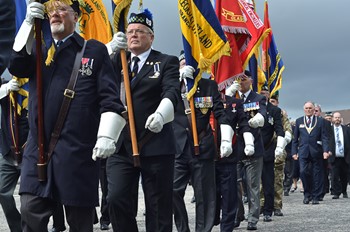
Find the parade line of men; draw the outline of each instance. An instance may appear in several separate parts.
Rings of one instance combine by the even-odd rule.
[[[284,188],[290,189],[292,185],[290,170],[288,175],[289,181],[284,178],[284,166],[288,156],[298,162],[304,191],[304,204],[318,204],[330,188],[336,200],[341,194],[346,197],[350,161],[349,150],[349,128],[341,125],[341,115],[337,112],[332,114],[332,123],[317,115],[315,103],[309,101],[304,104],[305,115],[297,119],[293,131],[286,112],[278,107],[278,96],[271,96],[267,85],[258,94],[251,89],[254,80],[248,70],[221,95],[215,80],[201,78],[193,97],[194,112],[188,99],[188,82],[193,81],[195,68],[187,65],[185,55],[182,51],[179,57],[164,54],[151,48],[155,37],[151,12],[147,9],[140,13],[130,15],[125,33],[118,32],[107,45],[94,40],[84,40],[75,30],[80,12],[78,0],[49,0],[44,3],[32,2],[28,5],[26,17],[15,39],[8,66],[9,72],[17,77],[0,86],[1,108],[0,201],[11,231],[38,232],[47,231],[50,218],[63,206],[70,232],[92,232],[96,217],[95,207],[99,205],[99,176],[103,164],[107,181],[104,185],[108,215],[108,222],[101,224],[101,230],[108,230],[110,222],[114,231],[137,232],[138,191],[140,178],[145,200],[145,219],[146,231],[172,231],[174,223],[178,231],[190,231],[184,196],[189,182],[193,185],[195,201],[195,231],[209,232],[218,224],[221,231],[233,231],[243,220],[247,220],[247,230],[257,230],[260,213],[264,222],[273,221],[272,216],[282,216],[282,194]],[[34,19],[49,19],[55,50],[51,54],[48,49],[32,48]],[[8,96],[20,90],[21,78],[29,78],[29,97],[27,109],[22,109],[19,115]],[[13,193],[20,177],[20,212],[16,209]],[[244,213],[243,196],[248,200],[248,212]],[[330,186],[325,187],[329,172],[332,178]],[[36,70],[37,62],[41,62],[41,70]],[[52,228],[53,232],[65,230],[62,224],[62,229]],[[291,150],[287,153],[287,145],[291,142]],[[129,70],[124,70],[125,59]]]

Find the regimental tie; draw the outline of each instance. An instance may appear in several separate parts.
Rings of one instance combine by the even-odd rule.
[[[307,126],[310,127],[311,123],[311,118],[309,117],[307,117]]]
[[[335,127],[336,135],[336,145],[341,156],[342,155],[344,154],[344,149],[340,139],[339,131],[339,127]]]
[[[138,72],[139,67],[138,64],[138,63],[140,60],[136,55],[134,58],[133,56],[132,63],[133,61],[132,76],[131,74],[132,79],[131,82],[132,82],[136,79],[134,78]]]
[[[245,99],[245,94],[243,94],[242,93],[241,98],[243,101],[244,103]]]

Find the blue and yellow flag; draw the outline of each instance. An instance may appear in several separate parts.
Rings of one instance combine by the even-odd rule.
[[[79,0],[81,12],[79,19],[79,23],[80,35],[86,40],[90,39],[94,39],[99,41],[105,44],[111,40],[113,36],[112,29],[109,21],[107,12],[102,0]]]
[[[230,46],[226,38],[219,21],[212,6],[210,1],[196,0],[178,0],[179,15],[183,41],[183,45],[186,59],[186,64],[193,67],[197,70],[194,74],[194,81],[188,79],[188,87],[189,91],[187,97],[189,100],[196,91],[197,85],[202,76],[202,73],[210,69],[212,64],[218,60],[223,55],[230,55]]]
[[[124,32],[126,31],[127,23],[127,17],[132,1],[133,0],[112,0],[113,18],[113,27],[115,32],[120,31]]]
[[[18,115],[21,115],[22,108],[23,109],[28,107],[28,105],[29,87],[28,78],[21,78],[13,77],[13,79],[16,79],[19,83],[20,89],[15,95],[12,91],[10,94],[11,103],[12,105],[17,104],[17,111]],[[25,0],[17,0],[15,1],[16,7],[16,33],[17,33],[25,18],[27,5]],[[16,100],[14,97],[16,94]]]
[[[274,95],[276,91],[278,91],[282,86],[282,73],[285,68],[280,54],[277,49],[277,48],[272,31],[270,33],[263,43],[263,53],[262,57],[263,61],[263,67],[268,84],[270,92],[270,96]],[[268,4],[265,0],[264,17],[264,23],[267,28],[271,28],[269,19],[268,10]]]

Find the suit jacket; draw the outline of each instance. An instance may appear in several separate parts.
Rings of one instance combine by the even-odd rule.
[[[306,121],[305,117],[301,117],[296,120],[293,139],[292,142],[292,155],[297,154],[301,158],[306,158],[310,157],[323,159],[323,152],[329,152],[329,143],[325,121],[323,118],[314,116],[312,122],[311,128],[313,128],[310,134],[307,130],[305,121]]]
[[[263,96],[254,92],[255,91],[251,91],[248,96],[243,105],[245,111],[246,117],[248,120],[252,118],[256,113],[260,113],[265,119],[266,120],[267,113],[266,108],[266,98]],[[261,128],[253,128],[249,127],[252,134],[254,138],[254,144],[255,152],[252,157],[258,157],[263,156],[264,152],[264,148],[261,131]],[[244,141],[243,137],[238,137],[237,141],[239,148],[239,150],[244,151],[245,144]],[[241,155],[240,153],[240,159],[244,159],[248,158],[243,151]],[[257,106],[258,104],[258,108],[250,108],[251,104]]]
[[[179,67],[178,57],[167,55],[152,49],[149,55],[141,69],[134,78],[136,78],[131,85],[131,89],[137,140],[140,141],[146,134],[145,124],[148,117],[155,112],[158,106],[163,98],[168,98],[172,103],[175,108],[180,98]],[[139,150],[140,156],[153,156],[175,154],[176,150],[175,140],[172,123],[166,123],[160,133],[154,133],[152,138],[148,140],[146,144]],[[117,155],[127,155],[131,157],[132,151],[130,136],[128,131],[130,127],[127,125],[124,129],[119,139],[117,146]],[[120,55],[116,54],[113,59],[114,68],[119,83],[123,84],[122,66]],[[126,54],[130,63],[130,53]]]
[[[276,137],[273,135],[285,137],[283,136],[285,135],[282,123],[282,113],[280,108],[271,104],[272,103],[268,102],[267,107],[267,120],[265,120],[264,125],[261,130],[264,146],[265,151],[264,156],[264,161],[273,161],[275,157],[274,153],[276,146]]]
[[[197,90],[194,95],[194,100],[196,120],[197,132],[199,139],[199,147],[200,153],[198,157],[200,159],[214,159],[217,154],[213,133],[209,123],[212,111],[213,113],[218,125],[225,124],[229,124],[220,95],[217,84],[215,81],[207,79],[201,79],[198,83]],[[180,158],[181,155],[189,155],[187,154],[183,154],[183,150],[185,146],[186,142],[188,142],[193,146],[194,142],[193,141],[192,132],[188,118],[184,111],[184,104],[182,100],[178,104],[173,125],[176,137],[176,142],[178,147],[177,156],[176,158]],[[194,149],[191,155],[194,157]],[[220,146],[220,142],[216,145]]]
[[[1,38],[0,47],[0,77],[4,71],[7,67],[10,56],[9,55],[11,52],[12,46],[14,41],[16,25],[15,20],[15,1],[13,0],[0,0],[0,34]]]
[[[343,133],[343,137],[344,145],[343,143],[344,151],[344,156],[346,163],[350,164],[350,128],[343,125],[341,125],[341,126]],[[334,124],[331,128],[330,133],[330,140],[329,142],[330,150],[332,153],[332,154],[329,158],[329,162],[332,163],[334,163],[336,156],[335,157],[336,151],[335,135],[334,130]]]
[[[43,197],[55,198],[66,205],[77,206],[97,206],[99,201],[98,193],[99,177],[99,163],[92,160],[92,151],[96,142],[101,113],[108,112],[120,113],[125,109],[120,101],[117,80],[105,45],[95,40],[88,40],[83,57],[85,65],[81,64],[75,88],[75,95],[71,102],[61,133],[47,168],[47,182],[38,182],[37,174],[38,146],[37,138],[38,124],[36,68],[36,50],[29,56],[24,49],[17,53],[13,51],[8,70],[17,77],[29,77],[29,124],[30,128],[27,145],[24,152],[21,177],[20,193],[29,193]],[[43,47],[42,80],[44,131],[44,148],[47,149],[61,106],[66,88],[72,71],[76,53],[83,47],[84,39],[75,32],[56,51],[52,63],[48,66],[44,64],[48,51]],[[90,69],[91,73],[82,71]]]

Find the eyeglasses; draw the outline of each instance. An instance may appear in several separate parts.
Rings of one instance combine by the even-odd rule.
[[[128,30],[126,33],[127,36],[130,36],[134,34],[135,33],[137,35],[142,35],[147,33],[151,34],[150,33],[149,31],[146,31],[138,29],[133,29],[135,30]]]
[[[59,14],[61,16],[67,13],[68,12],[75,12],[72,10],[61,7],[60,8],[56,8],[47,10],[47,13],[48,17],[52,17],[54,14],[55,13]]]

